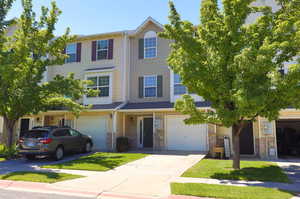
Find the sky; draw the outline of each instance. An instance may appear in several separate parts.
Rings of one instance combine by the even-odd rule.
[[[149,16],[151,16],[159,22],[163,24],[168,23],[168,15],[169,13],[168,0],[56,0],[58,7],[62,10],[62,14],[56,27],[56,34],[59,35],[65,32],[66,27],[70,27],[72,34],[78,34],[83,35],[100,33],[135,29]],[[195,24],[199,23],[200,0],[173,0],[178,11],[181,15],[182,19],[188,20]],[[9,13],[8,18],[18,17],[22,11],[21,2],[20,0],[16,0],[13,7]],[[41,6],[43,5],[49,7],[51,0],[33,0],[34,10],[38,14]]]

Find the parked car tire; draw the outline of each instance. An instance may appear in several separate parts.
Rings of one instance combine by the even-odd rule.
[[[28,160],[33,160],[37,157],[35,155],[29,154],[24,156],[26,157],[25,158]]]
[[[86,142],[84,146],[83,152],[86,153],[88,153],[92,151],[92,143],[90,142]]]
[[[58,160],[56,161],[63,159],[64,155],[64,148],[62,146],[58,146],[60,147],[57,147],[55,152],[54,155],[55,160]]]

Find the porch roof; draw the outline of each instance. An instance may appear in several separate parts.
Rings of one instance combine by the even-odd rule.
[[[170,101],[167,101],[163,102],[152,102],[134,103],[127,103],[126,105],[121,108],[121,110],[125,110],[142,109],[170,109],[174,108],[174,103],[168,102]],[[196,106],[199,108],[208,107],[210,107],[210,102],[204,101],[200,101],[202,102],[196,102]]]

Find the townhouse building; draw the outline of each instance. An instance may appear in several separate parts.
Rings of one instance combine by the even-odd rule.
[[[75,42],[67,45],[65,52],[69,57],[64,65],[49,67],[45,75],[44,81],[49,81],[58,74],[65,75],[72,72],[79,79],[93,81],[89,88],[100,90],[99,96],[84,96],[80,102],[85,105],[92,105],[91,109],[82,112],[78,118],[62,108],[22,118],[18,126],[20,133],[36,126],[47,126],[52,125],[61,126],[68,125],[84,133],[92,136],[94,143],[94,149],[105,151],[115,151],[116,137],[125,136],[129,138],[131,149],[152,150],[174,150],[206,152],[212,153],[214,146],[224,146],[224,137],[231,139],[231,129],[211,124],[185,125],[183,120],[187,117],[175,111],[174,104],[177,99],[188,92],[185,86],[181,84],[180,77],[169,68],[166,60],[170,51],[170,45],[171,41],[158,37],[158,33],[163,31],[163,25],[150,17],[134,30],[79,36]],[[296,153],[293,140],[300,134],[300,111],[293,108],[282,110],[278,121],[269,121],[264,118],[258,117],[256,121],[249,124],[241,135],[241,154],[250,157],[277,158],[279,153],[285,155],[292,155]],[[204,111],[210,109],[210,103],[199,96],[192,94],[198,108]],[[269,4],[277,9],[275,2],[260,0],[258,4],[263,5]],[[258,16],[254,15],[249,17],[248,24]]]

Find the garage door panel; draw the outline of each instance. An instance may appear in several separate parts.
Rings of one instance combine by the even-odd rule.
[[[169,150],[175,150],[196,151],[207,151],[207,124],[193,125],[186,125],[183,120],[187,117],[183,116],[180,116],[176,115],[178,116],[168,116],[167,119],[167,146]]]
[[[78,118],[77,123],[77,130],[86,135],[87,135],[91,136],[93,140],[95,150],[105,150],[106,148],[106,143],[107,125],[108,121],[107,117],[91,116],[82,116]]]

